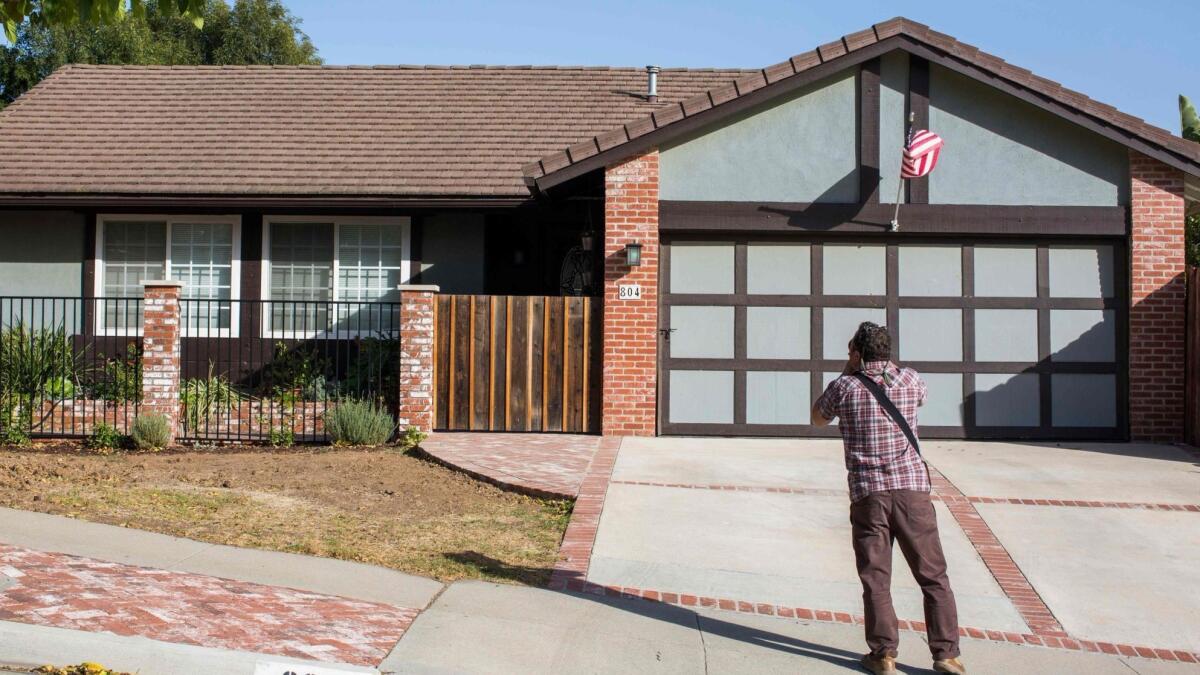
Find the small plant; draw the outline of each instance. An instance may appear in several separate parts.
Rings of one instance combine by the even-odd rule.
[[[5,426],[4,432],[0,437],[0,444],[18,447],[24,447],[30,444],[30,438],[26,431],[19,426],[11,423]]]
[[[427,433],[414,426],[410,425],[401,433],[396,445],[402,452],[406,452],[417,447],[428,437]]]
[[[103,423],[99,423],[95,428],[91,436],[84,442],[87,448],[100,454],[110,454],[114,451],[125,446],[126,437],[115,428]]]
[[[132,675],[128,673],[109,669],[99,664],[92,662],[85,662],[80,664],[66,667],[57,667],[49,665],[45,665],[36,669],[32,672],[44,675]]]
[[[286,407],[291,407],[300,400],[316,401],[327,399],[327,390],[325,373],[329,365],[328,360],[319,356],[316,347],[290,349],[287,344],[281,341],[276,343],[272,360],[265,369],[262,393],[270,395]]]
[[[346,399],[341,401],[324,415],[326,429],[335,445],[366,446],[381,445],[390,439],[396,427],[391,415],[385,410],[368,401],[352,399]]]
[[[94,396],[115,403],[140,401],[142,396],[142,384],[141,347],[135,343],[129,343],[122,357],[107,358],[97,374],[92,387]]]
[[[3,431],[0,435],[0,444],[22,447],[28,445],[30,441],[29,432],[33,427],[32,410],[26,397],[7,395],[0,395],[0,427]]]
[[[130,435],[135,447],[141,450],[157,451],[168,447],[171,435],[171,423],[165,415],[154,413],[141,415],[135,419],[130,430]]]
[[[190,430],[199,427],[202,420],[207,420],[223,412],[228,412],[240,398],[225,375],[214,375],[212,362],[210,363],[208,377],[203,379],[195,378],[184,381],[181,387],[181,398],[183,402],[185,422]]]
[[[269,431],[268,438],[268,442],[270,446],[278,448],[281,447],[290,447],[295,445],[295,441],[294,434],[290,428],[273,428]]]

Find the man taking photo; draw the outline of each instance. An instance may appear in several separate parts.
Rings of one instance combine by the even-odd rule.
[[[861,323],[849,344],[849,359],[841,376],[831,383],[812,406],[812,424],[823,427],[837,417],[844,448],[851,503],[852,541],[863,591],[866,638],[870,652],[862,658],[862,666],[876,675],[895,675],[899,641],[897,620],[890,595],[892,544],[896,540],[922,591],[927,634],[936,672],[966,674],[966,670],[960,659],[957,612],[930,494],[930,481],[915,432],[917,408],[925,403],[927,387],[916,371],[891,363],[891,339],[885,328],[869,322]]]

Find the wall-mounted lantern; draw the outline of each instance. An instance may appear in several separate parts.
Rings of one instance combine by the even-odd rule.
[[[595,233],[589,230],[582,233],[580,237],[580,246],[583,251],[592,251],[595,243]]]
[[[641,266],[642,252],[642,245],[639,243],[630,243],[625,246],[625,253],[627,265],[632,266]]]

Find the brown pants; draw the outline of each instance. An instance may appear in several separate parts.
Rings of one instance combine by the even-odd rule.
[[[947,574],[947,568],[939,536],[934,508],[929,493],[907,490],[897,490],[871,494],[853,503],[850,510],[854,552],[863,589],[866,640],[873,656],[897,655],[899,638],[897,622],[890,591],[892,560],[892,542],[896,540],[924,596],[924,612],[930,649],[935,660],[952,658],[959,655],[959,641],[956,605]]]

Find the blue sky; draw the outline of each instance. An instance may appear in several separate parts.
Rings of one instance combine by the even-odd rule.
[[[468,2],[463,0],[285,0],[329,64],[531,64],[720,67],[760,67],[893,16],[904,15],[1178,134],[1177,94],[1184,92],[1200,103],[1200,3],[1196,0],[1091,1],[1023,0],[982,3],[969,0],[912,2],[767,0],[639,2],[616,0],[606,2],[502,0]]]

